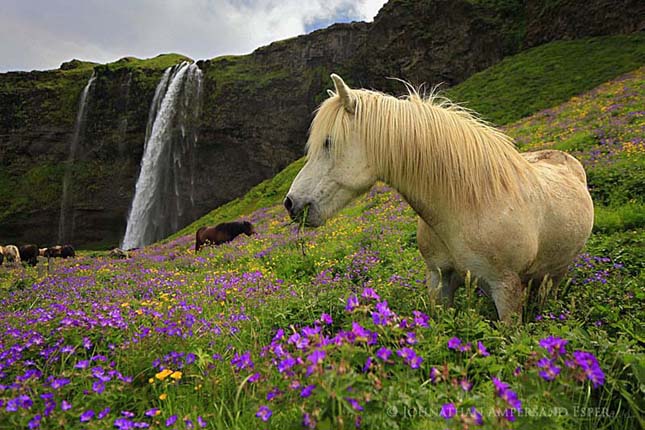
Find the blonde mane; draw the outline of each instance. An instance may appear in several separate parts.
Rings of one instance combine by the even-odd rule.
[[[409,96],[397,98],[378,92],[361,89],[350,91],[356,102],[355,114],[350,114],[344,109],[339,96],[333,96],[321,104],[312,123],[307,147],[308,157],[318,157],[325,148],[325,140],[330,137],[333,156],[343,154],[343,147],[352,137],[361,139],[367,147],[368,156],[385,181],[396,187],[406,186],[433,198],[439,193],[446,203],[455,209],[469,209],[480,208],[501,198],[521,199],[526,197],[522,191],[527,179],[534,179],[534,167],[522,157],[509,137],[479,119],[467,110],[435,95],[421,96],[409,86]]]

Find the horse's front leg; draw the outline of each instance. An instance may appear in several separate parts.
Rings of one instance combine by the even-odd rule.
[[[439,302],[446,306],[452,307],[454,304],[454,299],[455,293],[460,283],[460,278],[453,269],[446,269],[442,270],[438,269],[427,269],[427,279],[428,285],[432,294],[439,299]]]
[[[499,319],[505,322],[511,322],[516,315],[519,323],[522,319],[522,311],[524,299],[524,290],[520,278],[516,273],[508,272],[503,276],[496,280],[487,280],[491,293],[494,302],[498,313]]]
[[[432,295],[437,298],[443,304],[449,306],[453,306],[455,292],[460,282],[459,276],[453,271],[449,253],[438,236],[434,232],[423,219],[419,218],[418,222],[417,237],[418,248],[425,261],[427,269],[427,273],[426,280]]]

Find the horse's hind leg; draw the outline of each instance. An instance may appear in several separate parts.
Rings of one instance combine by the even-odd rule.
[[[500,320],[507,322],[511,322],[516,314],[519,322],[521,323],[523,302],[524,298],[523,289],[519,276],[515,273],[507,272],[500,280],[494,281],[487,281],[490,287],[492,297],[496,307]]]

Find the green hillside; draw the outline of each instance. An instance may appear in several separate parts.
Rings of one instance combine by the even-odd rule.
[[[523,149],[550,147],[570,151],[585,163],[597,208],[596,229],[583,253],[574,261],[562,286],[543,285],[524,311],[523,325],[498,324],[492,303],[470,278],[458,292],[455,309],[445,309],[432,301],[425,280],[425,267],[416,245],[416,215],[397,193],[380,183],[320,228],[297,231],[280,203],[303,160],[241,198],[222,207],[162,243],[137,250],[121,261],[98,252],[33,268],[3,267],[0,271],[0,327],[5,334],[0,353],[0,428],[132,429],[136,428],[281,429],[304,428],[431,429],[632,429],[644,427],[645,350],[642,323],[645,313],[645,231],[640,215],[643,204],[645,66],[596,87],[581,87],[570,101],[505,126]],[[258,234],[194,253],[193,236],[196,227],[242,217],[251,220]]]
[[[458,102],[480,114],[485,118],[498,124],[505,124],[532,114],[542,109],[557,105],[604,82],[645,64],[645,33],[637,35],[601,37],[582,40],[555,42],[532,49],[508,58],[445,92],[446,97]],[[201,225],[212,225],[241,216],[255,209],[278,203],[283,199],[293,179],[304,162],[300,159],[275,177],[260,184],[243,197],[232,201],[191,224],[170,237],[175,238],[195,231]]]

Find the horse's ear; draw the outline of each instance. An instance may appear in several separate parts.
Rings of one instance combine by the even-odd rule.
[[[327,93],[329,96],[330,97],[334,97],[336,96],[336,92],[335,94],[332,90],[327,89]]]
[[[350,113],[354,113],[356,109],[356,99],[351,90],[344,82],[341,77],[335,74],[331,74],[330,76],[333,81],[335,86],[336,92],[340,97],[344,107],[346,111]]]

